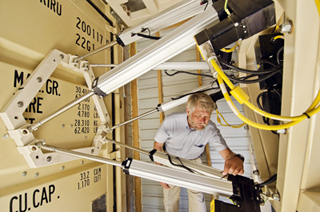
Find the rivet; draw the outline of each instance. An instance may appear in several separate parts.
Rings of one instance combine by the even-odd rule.
[[[17,103],[18,107],[23,107],[23,105],[24,105],[22,101],[20,101]]]
[[[26,176],[27,174],[26,170],[25,172],[22,173],[22,176]]]

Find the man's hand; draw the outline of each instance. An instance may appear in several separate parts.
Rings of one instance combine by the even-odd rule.
[[[224,175],[228,174],[237,175],[242,175],[244,172],[243,162],[239,157],[235,156],[233,156],[225,161],[225,164],[224,169],[222,173]]]
[[[166,183],[160,182],[160,184],[163,188],[168,189],[171,187]]]

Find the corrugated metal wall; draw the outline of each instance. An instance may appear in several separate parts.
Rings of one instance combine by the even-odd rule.
[[[157,71],[153,70],[138,78],[138,100],[139,114],[146,112],[155,108],[159,102],[158,93]],[[193,75],[179,74],[171,77],[167,76],[162,70],[163,96],[164,102],[169,101],[171,97],[179,95],[198,87],[198,77]],[[244,128],[236,129],[228,127],[222,127],[216,120],[216,113],[214,112],[211,119],[216,123],[229,146],[234,152],[242,154],[248,159],[250,158],[248,133]],[[149,212],[156,211],[164,211],[162,195],[162,188],[158,182],[142,179],[142,197],[143,211]],[[153,138],[160,124],[159,113],[155,113],[139,120],[141,148],[149,151],[153,149]],[[219,110],[230,124],[239,124],[241,122],[232,112],[223,99],[217,102]],[[169,60],[171,61],[196,61],[196,48],[195,46]],[[224,161],[218,153],[211,148],[210,149],[211,161],[214,167],[221,169],[223,169]],[[180,211],[188,211],[188,203],[187,190],[182,187],[180,202]],[[146,40],[145,39],[138,42],[137,47],[138,52],[150,45],[154,41]],[[249,160],[246,160],[245,165],[245,176],[251,176],[252,170]],[[185,105],[182,105],[165,112],[165,115],[179,111],[185,111]],[[209,211],[209,205],[211,201],[211,195],[206,194],[207,210]],[[145,155],[141,155],[141,160],[150,161],[149,157]],[[209,84],[210,78],[203,79],[203,85]],[[161,32],[161,36],[165,36],[171,29]],[[242,107],[238,104],[237,106],[242,113]],[[206,158],[203,156],[203,163],[206,163]],[[193,72],[197,72],[195,69]]]

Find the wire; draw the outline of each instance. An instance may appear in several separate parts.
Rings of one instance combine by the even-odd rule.
[[[218,81],[223,94],[226,99],[228,104],[235,114],[243,121],[249,125],[260,129],[269,130],[275,130],[284,129],[292,126],[298,123],[308,117],[312,116],[320,111],[320,107],[314,107],[319,104],[320,100],[320,90],[315,100],[309,108],[306,112],[299,116],[294,117],[290,117],[280,116],[268,113],[259,109],[252,104],[248,101],[248,97],[243,94],[245,94],[239,86],[236,88],[226,76],[217,64],[213,58],[210,61],[213,67],[218,73]],[[280,125],[272,126],[268,126],[256,123],[250,120],[243,116],[235,106],[230,98],[223,82],[224,80],[231,90],[233,96],[241,103],[245,103],[249,108],[258,113],[262,115],[272,119],[279,120],[290,121],[289,123]]]
[[[319,16],[320,14],[320,0],[315,0],[316,5],[318,10]]]
[[[231,15],[229,9],[228,11],[227,4],[228,0],[225,0],[224,9],[228,16],[230,16]]]
[[[147,30],[148,30],[149,34],[150,37],[151,33],[152,32],[148,29],[150,28],[143,28],[142,27],[141,32],[143,32]]]
[[[231,125],[227,122],[223,116],[218,110],[219,109],[216,109],[217,117],[217,121],[223,126],[235,128],[240,128],[244,126],[245,125],[244,121],[242,124],[236,125]],[[221,121],[219,117],[219,115],[220,115],[222,119],[223,119],[226,124],[221,123]]]
[[[191,95],[196,93],[200,93],[215,89],[219,89],[219,87],[214,87],[207,89],[198,91],[185,94],[182,95],[175,98],[171,98],[171,100],[176,100],[184,97],[188,95]]]
[[[280,53],[284,51],[284,47],[282,46],[277,52],[276,56],[277,60],[277,63],[280,64]]]
[[[234,82],[245,84],[251,84],[263,81],[282,71],[282,69],[278,69],[278,70],[267,75],[258,79],[254,80],[243,80],[231,77],[232,76],[226,75],[230,80],[232,80]],[[247,77],[242,79],[244,79],[252,77],[256,77],[256,75],[251,75],[249,76],[245,76]]]
[[[226,66],[227,67],[243,73],[251,74],[260,75],[267,74],[276,70],[275,68],[272,68],[262,71],[249,70],[240,68],[230,64],[225,61],[221,59],[219,59],[219,61],[221,64]]]
[[[256,184],[257,187],[264,187],[262,186],[268,185],[272,183],[277,180],[277,174],[274,175],[264,182],[259,184]]]
[[[176,157],[176,160],[177,158],[180,162],[182,164],[176,164],[172,162],[171,157],[169,154],[167,154],[169,161],[173,166],[177,166],[183,168],[184,168],[190,172],[194,173],[194,171],[188,167],[184,165],[183,164],[181,160],[179,159],[181,158]]]
[[[302,115],[301,117],[301,120],[297,121],[292,121],[288,123],[280,125],[272,126],[268,126],[256,123],[250,120],[241,114],[238,109],[237,109],[229,96],[222,78],[219,74],[218,76],[218,79],[219,85],[224,96],[229,106],[232,110],[238,117],[239,118],[247,124],[251,126],[259,129],[268,130],[276,130],[285,129],[290,127],[293,126],[308,117],[304,116],[306,115]],[[308,113],[308,116],[311,116],[319,112],[320,111],[320,107],[312,108],[310,105],[310,108],[305,112]],[[320,91],[317,96],[315,101],[320,100]],[[317,102],[318,104],[319,102],[319,101]],[[316,103],[314,104],[317,105]],[[313,103],[312,106],[314,105]]]
[[[161,37],[152,36],[148,35],[146,35],[139,33],[132,33],[131,35],[132,37],[136,35],[142,37],[155,40],[159,40]]]
[[[229,49],[223,48],[219,50],[226,53],[230,53],[233,52],[236,48],[236,47],[240,45],[237,44],[236,45]]]
[[[271,42],[274,42],[278,39],[284,39],[284,35],[277,35],[271,38]]]
[[[236,88],[233,84],[227,77],[217,64],[214,59],[211,59],[210,61],[214,69],[218,72],[218,76],[220,76],[221,77],[223,81],[225,81],[233,93],[232,95],[242,104],[245,103],[249,108],[263,116],[277,120],[284,121],[291,121],[296,123],[301,121],[315,114],[320,111],[320,107],[318,107],[314,108],[319,104],[320,100],[320,89],[319,91],[316,98],[312,104],[312,108],[310,107],[306,112],[299,116],[290,117],[282,116],[271,114],[261,110],[248,101],[249,97],[245,96],[244,94],[245,94],[239,86]],[[289,125],[287,126],[291,126],[293,125]]]
[[[177,74],[182,73],[187,74],[200,76],[213,78],[213,76],[204,74],[195,73],[184,71],[177,71],[172,74],[170,74],[166,71],[168,70],[165,70],[166,75],[171,76],[173,76]]]

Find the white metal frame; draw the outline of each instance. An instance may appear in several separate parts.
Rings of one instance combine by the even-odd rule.
[[[89,89],[92,89],[92,83],[95,78],[92,68],[88,66],[86,61],[80,61],[77,63],[73,62],[76,56],[69,55],[57,50],[52,50],[42,61],[32,73],[26,82],[19,89],[2,110],[0,114],[8,130],[8,133],[15,142],[19,151],[24,157],[30,167],[35,168],[54,164],[76,159],[76,158],[57,153],[44,153],[33,144],[39,140],[36,140],[32,132],[43,124],[73,106],[69,104],[57,113],[55,113],[46,118],[41,120],[33,125],[27,124],[23,116],[23,112],[46,81],[57,67],[60,64],[75,71],[83,74]],[[96,136],[95,136],[91,147],[87,147],[74,150],[76,151],[93,155],[98,155],[102,147],[102,143],[98,141],[102,132],[105,127],[105,124],[109,122],[109,116],[103,100],[96,96],[92,96],[92,97],[101,120]],[[76,102],[86,99],[86,95],[76,100]]]

